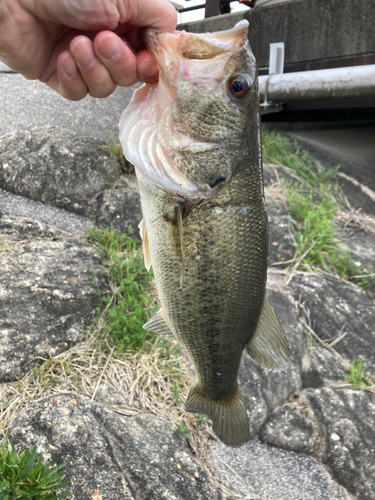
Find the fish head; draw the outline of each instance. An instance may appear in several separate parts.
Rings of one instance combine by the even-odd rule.
[[[258,98],[256,61],[247,42],[248,21],[241,21],[233,29],[215,33],[197,34],[180,31],[170,34],[147,28],[144,34],[145,44],[154,57],[160,69],[159,83],[142,86],[130,105],[135,113],[135,106],[143,107],[142,117],[145,130],[148,125],[148,153],[159,176],[159,186],[170,193],[187,198],[210,198],[226,185],[246,157],[251,146],[248,139],[252,122],[258,126]],[[152,183],[149,167],[146,175]],[[153,147],[150,147],[152,131]],[[138,164],[142,163],[137,153]],[[143,164],[140,171],[146,172]],[[125,154],[130,148],[127,143]]]

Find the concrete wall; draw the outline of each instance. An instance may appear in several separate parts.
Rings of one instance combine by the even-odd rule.
[[[257,60],[260,69],[268,67],[269,44],[273,42],[285,42],[285,71],[293,71],[362,64],[375,64],[375,0],[290,0],[283,2],[259,7],[237,14],[229,14],[211,18],[201,21],[181,25],[177,28],[195,32],[214,31],[231,28],[239,20],[245,18],[250,22],[249,41]]]

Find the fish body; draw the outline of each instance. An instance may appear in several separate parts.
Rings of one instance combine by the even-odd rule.
[[[144,86],[137,90],[120,123],[120,137],[126,158],[135,165],[140,191],[143,215],[141,228],[146,265],[153,267],[161,309],[144,327],[156,333],[172,334],[186,347],[194,364],[197,377],[184,408],[188,411],[206,414],[212,419],[214,432],[227,445],[240,445],[249,438],[249,425],[237,380],[242,353],[245,348],[254,359],[271,370],[287,366],[290,353],[283,331],[265,295],[268,246],[268,226],[263,187],[260,128],[256,64],[247,41],[248,22],[242,21],[229,31],[199,35],[182,32],[171,34],[148,30],[145,42],[160,66],[159,83]]]

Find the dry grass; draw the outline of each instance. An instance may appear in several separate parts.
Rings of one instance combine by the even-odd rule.
[[[341,366],[349,373],[353,365],[342,357],[334,347],[339,342],[346,336],[346,332],[342,333],[346,325],[344,325],[338,335],[329,341],[323,340],[318,336],[312,327],[311,322],[310,311],[305,304],[294,300],[293,303],[300,316],[302,316],[301,322],[307,335],[311,338],[313,345],[315,343],[319,346],[324,348],[330,352]],[[365,390],[375,395],[375,382],[370,374],[363,377],[363,382],[368,385]],[[344,383],[339,385],[339,387],[343,387],[350,388],[352,384]],[[338,385],[334,386],[338,388]]]
[[[359,209],[350,208],[346,211],[339,209],[334,219],[334,225],[344,228],[350,228],[355,231],[359,231],[361,230],[369,234],[375,235],[375,217],[364,213]]]
[[[171,352],[178,352],[176,342],[172,341],[168,342],[157,339],[142,352],[133,353],[114,354],[114,349],[109,350],[103,337],[98,343],[98,331],[93,331],[88,340],[53,358],[42,360],[43,364],[33,369],[20,381],[0,385],[0,430],[4,437],[6,429],[10,427],[18,416],[27,410],[30,404],[34,404],[56,394],[69,392],[85,396],[108,405],[108,398],[104,397],[109,388],[121,400],[121,404],[109,404],[113,410],[122,415],[131,416],[143,412],[148,412],[183,429],[184,433],[189,435],[187,440],[191,450],[207,473],[226,494],[234,494],[226,486],[217,481],[215,457],[211,445],[212,439],[216,439],[212,434],[204,419],[183,411],[183,403],[187,397],[192,381],[189,375],[189,366],[185,355],[178,355],[171,361]]]
[[[23,244],[26,242],[14,241],[9,239],[6,234],[0,234],[0,256],[3,254],[7,255],[12,252],[16,252],[18,247],[19,248]]]
[[[113,294],[84,341],[65,352],[48,359],[39,358],[29,361],[34,363],[38,361],[39,365],[33,368],[20,381],[0,384],[0,442],[4,438],[6,430],[12,426],[15,420],[32,405],[60,392],[82,395],[111,407],[117,413],[129,416],[143,412],[147,412],[175,425],[185,437],[192,452],[213,481],[228,495],[233,495],[232,491],[216,479],[216,463],[211,444],[215,438],[206,422],[206,417],[202,415],[197,416],[184,411],[183,406],[192,384],[191,366],[187,354],[182,352],[176,341],[154,336],[144,344],[141,349],[119,351],[108,326],[111,322],[110,310],[118,295],[119,277],[110,272],[110,282]],[[16,249],[3,237],[0,242],[4,242],[4,253],[8,259]],[[155,284],[151,281],[148,293],[156,300]],[[136,254],[128,249],[128,258],[137,259]],[[116,250],[121,262],[125,261],[120,248]],[[125,270],[130,273],[135,271],[129,268]],[[24,242],[17,242],[16,247]]]

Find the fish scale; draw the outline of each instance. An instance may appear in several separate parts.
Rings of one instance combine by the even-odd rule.
[[[241,357],[245,348],[253,358],[267,368],[278,369],[286,366],[290,355],[285,335],[265,295],[268,245],[268,227],[263,188],[259,123],[259,108],[255,61],[247,42],[247,23],[242,21],[230,31],[208,35],[195,35],[187,33],[165,34],[150,29],[146,35],[146,45],[156,58],[160,68],[160,82],[164,102],[158,101],[158,86],[153,93],[140,89],[122,117],[120,134],[125,155],[135,166],[140,191],[143,215],[142,232],[146,265],[153,267],[161,309],[144,327],[156,333],[173,334],[186,348],[195,367],[196,379],[185,406],[185,410],[207,414],[212,421],[214,433],[227,445],[240,445],[249,438],[249,424],[237,381]],[[162,163],[153,161],[152,147],[148,147],[147,169],[143,164],[145,156],[128,140],[140,119],[146,125],[149,105],[154,105],[158,111],[156,123],[150,118],[142,133],[145,141],[148,135],[158,142],[164,159],[188,179],[189,190],[184,197],[180,178],[163,177]],[[237,76],[250,88],[242,101],[231,96],[230,79]],[[192,48],[187,60],[178,45],[185,47],[190,40],[198,55],[204,52],[206,58],[197,62]],[[211,49],[217,65],[210,90],[208,76],[214,67],[208,56]],[[166,139],[177,132],[186,138],[181,142]],[[173,111],[168,120],[161,119],[172,107]],[[184,144],[180,147],[167,148],[169,144]],[[221,63],[222,78],[218,78],[219,67]],[[170,63],[178,59],[179,65]]]

